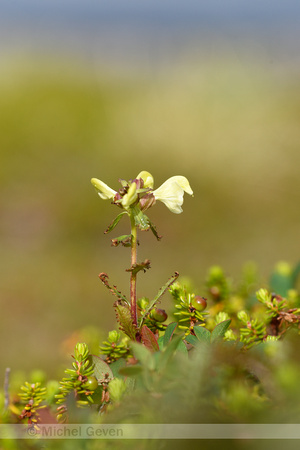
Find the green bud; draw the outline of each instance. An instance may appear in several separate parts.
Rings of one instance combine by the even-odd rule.
[[[237,338],[232,329],[228,329],[225,333],[224,337],[226,341],[235,341]]]
[[[118,342],[120,338],[120,333],[118,331],[114,330],[113,330],[109,332],[108,336],[108,340],[111,342]]]
[[[138,306],[143,310],[147,308],[148,307],[149,301],[146,297],[143,297],[139,299],[138,302]]]
[[[244,323],[248,322],[250,319],[247,313],[245,312],[247,311],[241,310],[243,311],[239,311],[237,315],[238,319],[242,321]]]
[[[137,175],[137,179],[142,178],[144,182],[144,188],[149,188],[153,189],[154,182],[153,177],[150,173],[146,171],[142,171]]]
[[[265,304],[270,301],[270,297],[267,290],[263,288],[261,288],[256,292],[256,296],[258,300],[259,301],[264,304]]]
[[[76,360],[81,362],[82,361],[86,359],[89,353],[89,350],[87,344],[83,343],[77,343],[75,347],[75,355],[74,355]]]
[[[111,400],[115,402],[119,402],[122,398],[126,391],[126,385],[124,381],[122,379],[118,378],[114,378],[114,379],[110,381],[108,388],[109,393]]]
[[[226,320],[230,319],[229,315],[226,312],[222,311],[218,313],[215,318],[216,324],[218,324]]]

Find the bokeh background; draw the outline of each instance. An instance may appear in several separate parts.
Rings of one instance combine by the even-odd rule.
[[[276,262],[283,260],[294,264],[299,260],[300,214],[299,176],[300,112],[300,5],[297,0],[274,1],[206,0],[144,0],[85,1],[69,0],[5,0],[0,4],[0,250],[0,282],[1,312],[0,321],[1,381],[6,367],[28,371],[39,367],[54,376],[61,372],[61,364],[77,339],[84,339],[84,332],[102,337],[115,326],[113,299],[99,281],[98,274],[105,271],[124,293],[128,293],[129,250],[110,247],[110,237],[102,233],[118,212],[109,202],[101,201],[90,184],[90,177],[100,178],[114,189],[118,189],[118,178],[133,179],[142,169],[152,172],[157,187],[171,175],[185,175],[194,189],[194,198],[185,195],[184,214],[174,215],[161,203],[148,212],[163,238],[159,243],[148,232],[140,236],[139,258],[150,258],[153,268],[138,280],[139,295],[152,297],[176,269],[184,276],[189,276],[201,295],[205,295],[204,283],[207,270],[211,264],[221,265],[232,278],[238,278],[245,262],[256,261],[263,285]],[[128,233],[128,227],[124,220],[113,236]]]

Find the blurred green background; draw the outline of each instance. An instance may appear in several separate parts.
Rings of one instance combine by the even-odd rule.
[[[98,177],[117,191],[119,178],[131,179],[144,169],[153,174],[156,188],[172,175],[185,175],[194,189],[194,197],[185,196],[182,215],[173,215],[161,202],[148,212],[163,238],[159,243],[147,232],[140,236],[139,259],[150,258],[152,269],[138,279],[138,294],[152,297],[175,270],[191,278],[202,296],[206,294],[203,285],[208,267],[213,264],[222,265],[228,275],[238,278],[244,262],[255,261],[261,273],[262,285],[277,261],[285,260],[293,264],[299,260],[300,215],[299,200],[300,85],[298,61],[274,55],[268,46],[239,43],[225,43],[220,39],[201,41],[195,37],[183,42],[180,50],[172,54],[168,49],[146,58],[142,52],[133,58],[117,55],[112,61],[100,55],[95,59],[53,47],[51,52],[29,46],[19,51],[17,45],[2,55],[0,70],[0,141],[1,161],[0,172],[1,324],[0,328],[1,354],[0,379],[7,365],[14,370],[46,369],[50,376],[57,375],[63,361],[84,328],[95,326],[103,336],[116,325],[112,305],[114,300],[97,279],[100,272],[107,272],[112,283],[128,294],[129,249],[110,247],[110,238],[129,232],[125,219],[110,237],[102,233],[118,212],[117,208],[99,199],[90,183],[90,177]]]

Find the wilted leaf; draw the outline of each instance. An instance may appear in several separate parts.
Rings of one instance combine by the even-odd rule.
[[[145,273],[147,269],[150,269],[150,260],[146,259],[144,262],[135,264],[129,269],[126,269],[127,272],[133,272],[131,273],[135,274],[142,270],[143,270]]]
[[[129,302],[127,299],[125,295],[124,295],[119,291],[118,291],[116,286],[110,286],[108,282],[108,275],[105,273],[100,273],[99,276],[100,281],[101,281],[108,290],[120,300],[126,302],[129,306]]]
[[[121,236],[120,236],[111,240],[112,246],[116,247],[121,244],[122,246],[126,247],[130,247],[131,245],[131,235],[123,235]]]

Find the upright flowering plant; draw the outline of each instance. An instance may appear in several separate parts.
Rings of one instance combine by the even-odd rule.
[[[108,276],[105,272],[99,275],[101,281],[118,299],[114,304],[120,324],[120,328],[132,339],[139,341],[151,341],[153,346],[157,345],[151,329],[153,329],[153,317],[159,317],[158,322],[162,322],[161,317],[166,317],[165,313],[161,313],[155,308],[160,298],[178,277],[177,271],[160,290],[154,300],[146,304],[142,300],[138,306],[136,291],[136,279],[139,271],[145,271],[150,268],[150,260],[137,263],[137,235],[138,229],[142,231],[151,230],[157,240],[161,239],[157,232],[156,228],[145,213],[158,200],[164,203],[171,212],[178,214],[182,212],[182,208],[184,193],[194,195],[187,178],[183,176],[174,176],[165,181],[160,187],[154,190],[154,179],[148,171],[142,171],[134,179],[127,181],[120,179],[121,187],[117,192],[98,179],[92,178],[91,182],[101,199],[108,200],[122,210],[107,229],[106,233],[111,232],[117,225],[123,216],[128,216],[130,220],[131,231],[129,235],[123,235],[111,240],[113,246],[123,245],[131,248],[131,266],[127,270],[130,274],[130,301],[115,287],[111,287],[108,282]]]

